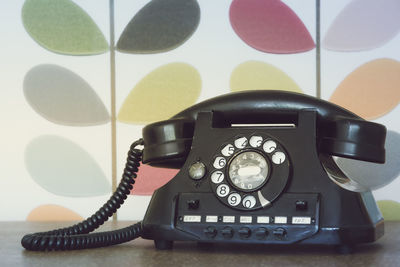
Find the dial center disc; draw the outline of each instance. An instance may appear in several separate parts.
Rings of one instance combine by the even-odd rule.
[[[245,151],[233,157],[230,163],[228,172],[230,181],[233,186],[242,191],[248,192],[256,190],[262,186],[266,181],[268,177],[269,171],[269,166],[265,157],[260,153],[253,151]]]

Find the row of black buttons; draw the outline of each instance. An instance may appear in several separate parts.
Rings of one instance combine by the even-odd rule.
[[[268,236],[269,232],[266,228],[262,227],[260,227],[254,230],[255,239],[262,240],[264,239]],[[238,231],[238,233],[241,239],[246,239],[250,238],[252,234],[252,230],[250,228],[246,227],[241,227]],[[232,227],[226,226],[228,227],[225,227],[220,231],[223,238],[225,239],[229,239],[233,238],[234,234],[234,230]],[[216,237],[218,233],[217,229],[213,226],[209,226],[204,229],[204,231],[205,235],[209,238],[214,238]],[[272,233],[277,239],[281,239],[285,237],[286,235],[286,231],[283,227],[279,227],[274,229],[273,229]]]

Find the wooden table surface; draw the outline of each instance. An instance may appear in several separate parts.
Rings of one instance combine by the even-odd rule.
[[[33,252],[24,250],[20,244],[21,237],[26,233],[49,230],[60,227],[68,226],[72,223],[24,222],[0,222],[0,266],[143,266],[231,266],[325,266],[376,266],[380,267],[387,266],[400,266],[400,222],[385,222],[385,236],[374,243],[358,246],[353,254],[347,255],[338,254],[330,247],[317,246],[309,247],[299,246],[295,247],[252,245],[230,245],[220,244],[212,246],[198,246],[196,242],[175,242],[173,250],[165,251],[156,251],[152,241],[139,239],[112,247],[74,251],[46,252]],[[120,228],[128,225],[133,222],[107,222],[100,230],[107,230]]]

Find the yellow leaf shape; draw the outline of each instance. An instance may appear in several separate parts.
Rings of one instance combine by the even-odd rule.
[[[383,216],[386,221],[399,221],[400,219],[400,203],[397,202],[392,200],[382,200],[377,202],[379,208]]]
[[[197,70],[191,65],[184,63],[170,63],[156,69],[142,79],[132,90],[124,102],[118,114],[118,120],[127,123],[148,123],[168,119],[177,113],[195,103],[199,96],[201,88],[201,79]]]
[[[81,221],[84,219],[80,215],[69,209],[58,205],[49,204],[47,205],[42,205],[36,208],[29,213],[26,220],[29,221]]]
[[[233,71],[231,75],[230,84],[231,91],[235,92],[236,91],[265,89],[282,90],[295,92],[302,93],[302,91],[299,87],[286,73],[274,66],[270,64],[258,61],[247,61],[237,66]]]
[[[399,104],[400,98],[400,62],[392,59],[383,58],[371,61],[364,64],[348,75],[339,85],[332,95],[330,101],[346,108],[360,116],[366,119],[375,119],[389,112]]]

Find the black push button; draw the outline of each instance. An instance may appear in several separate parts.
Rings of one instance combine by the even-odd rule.
[[[211,226],[208,226],[208,227],[204,229],[204,231],[205,235],[209,238],[213,238],[217,235],[217,231],[215,227]]]
[[[232,238],[234,233],[232,228],[230,227],[226,227],[222,229],[221,232],[222,236],[226,239],[228,239]]]
[[[198,199],[196,200],[189,200],[187,201],[188,209],[191,210],[197,210],[199,207],[199,201]]]
[[[255,232],[256,237],[258,240],[262,240],[266,238],[268,234],[268,230],[266,228],[262,227],[258,228],[257,228]]]
[[[307,210],[308,206],[308,205],[307,201],[301,200],[297,200],[295,204],[296,204],[296,210],[299,211],[303,211]]]
[[[241,228],[240,228],[238,232],[240,237],[243,238],[249,238],[251,234],[251,230],[247,227],[243,227]]]
[[[274,236],[280,239],[286,236],[286,230],[284,228],[278,227],[280,228],[275,228],[273,231]]]

